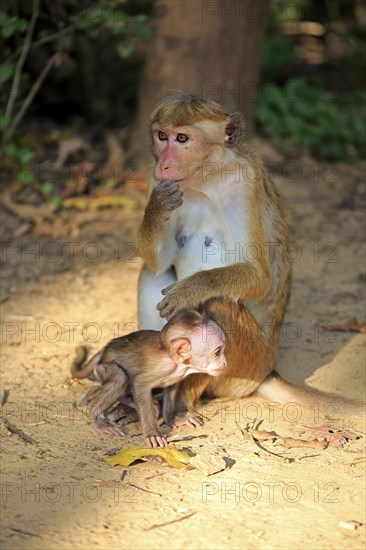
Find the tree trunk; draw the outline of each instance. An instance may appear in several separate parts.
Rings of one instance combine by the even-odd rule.
[[[163,97],[178,90],[196,94],[216,100],[234,110],[238,110],[244,113],[248,135],[252,133],[255,100],[259,92],[258,83],[261,44],[267,18],[268,3],[260,0],[221,0],[217,1],[179,0],[156,0],[155,13],[153,20],[154,35],[148,48],[146,63],[139,94],[139,109],[136,127],[131,140],[132,150],[136,152],[140,160],[145,161],[148,150],[148,140],[147,125],[152,108]]]

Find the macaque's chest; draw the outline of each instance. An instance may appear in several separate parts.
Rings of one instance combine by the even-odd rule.
[[[185,192],[183,205],[178,209],[174,223],[174,229],[176,248],[174,263],[178,280],[188,276],[198,271],[216,268],[242,261],[241,250],[249,238],[246,228],[246,221],[243,216],[243,208],[239,208],[235,203],[226,203],[208,197],[202,194]]]

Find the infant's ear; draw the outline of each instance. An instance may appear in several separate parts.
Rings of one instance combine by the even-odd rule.
[[[185,361],[191,357],[191,344],[188,338],[177,338],[170,341],[169,346],[169,354],[173,361],[177,363]]]

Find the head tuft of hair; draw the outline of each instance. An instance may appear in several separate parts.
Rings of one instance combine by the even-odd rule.
[[[204,120],[223,121],[229,116],[230,111],[218,103],[212,100],[197,96],[183,93],[173,95],[169,96],[159,102],[153,111],[151,117],[151,123],[155,124],[159,123],[165,125],[169,125],[177,127],[181,126],[190,125],[196,122]]]
[[[164,345],[167,346],[173,335],[174,338],[187,336],[187,333],[191,333],[201,329],[207,324],[208,320],[195,310],[190,310],[181,310],[168,321],[161,331],[161,339]]]

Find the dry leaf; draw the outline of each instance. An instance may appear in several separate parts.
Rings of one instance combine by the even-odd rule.
[[[80,151],[85,151],[88,147],[88,142],[83,138],[79,136],[76,136],[63,140],[59,142],[58,151],[58,155],[56,161],[56,165],[61,168],[65,163],[69,156],[74,154]]]
[[[114,465],[128,466],[137,460],[141,460],[146,461],[150,459],[147,457],[155,456],[163,458],[171,467],[183,470],[190,468],[188,464],[191,457],[185,453],[178,450],[175,446],[172,445],[168,447],[152,449],[150,448],[127,448],[123,449],[116,455],[104,458],[107,464]]]
[[[352,318],[345,322],[340,324],[333,324],[325,325],[321,328],[329,332],[337,332],[335,331],[344,332],[353,332],[366,333],[366,325],[358,322],[356,318]]]
[[[288,437],[284,438],[281,438],[274,441],[275,446],[279,445],[284,447],[288,449],[297,448],[302,448],[304,447],[316,449],[324,449],[328,446],[327,442],[320,441],[316,439],[310,440],[304,440]]]
[[[95,210],[102,207],[124,207],[134,209],[138,207],[138,202],[133,198],[121,195],[117,195],[115,196],[89,197],[82,196],[80,197],[73,197],[66,199],[62,201],[62,207],[67,208],[73,207],[81,210]]]
[[[356,440],[360,438],[353,432],[349,430],[340,430],[335,428],[331,426],[324,425],[322,426],[314,427],[312,428],[308,427],[308,429],[315,433],[316,437],[326,441],[329,447],[342,447],[350,440]]]

